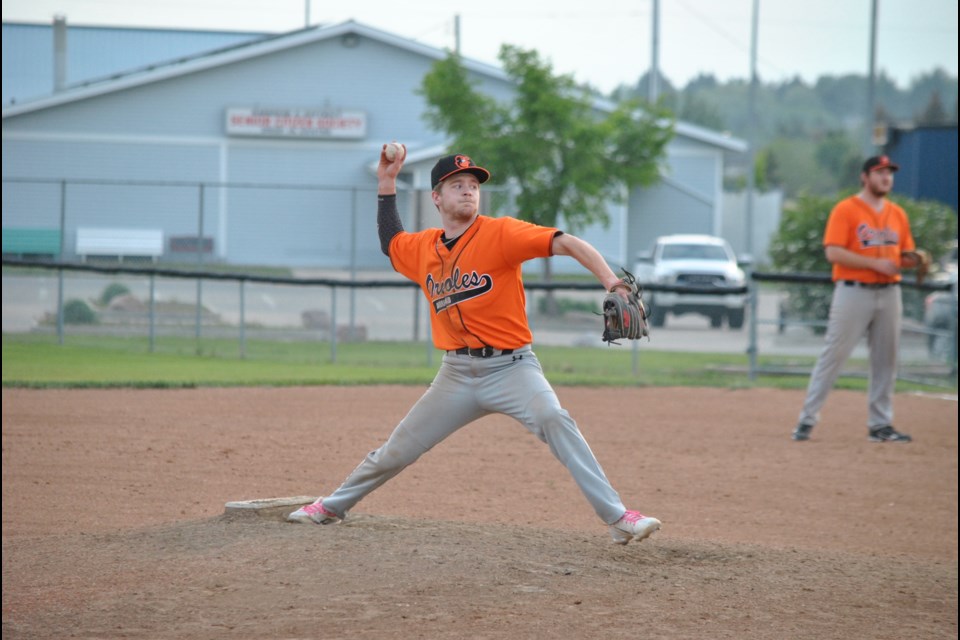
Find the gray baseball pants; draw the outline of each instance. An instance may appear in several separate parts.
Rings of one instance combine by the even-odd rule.
[[[826,344],[811,375],[804,404],[799,419],[800,424],[815,425],[819,420],[819,413],[842,368],[861,338],[866,334],[870,366],[868,397],[868,428],[874,429],[893,424],[893,395],[896,384],[902,311],[902,295],[899,285],[880,289],[871,289],[838,283],[834,289],[827,327]]]
[[[620,519],[626,510],[617,493],[612,487],[573,419],[560,405],[557,395],[543,374],[540,364],[529,345],[510,354],[484,358],[446,354],[433,383],[402,420],[382,446],[368,454],[337,490],[322,500],[326,509],[343,517],[358,502],[460,428],[486,415],[500,413],[513,417],[548,446],[553,454],[568,470],[584,495],[602,521],[610,525]]]

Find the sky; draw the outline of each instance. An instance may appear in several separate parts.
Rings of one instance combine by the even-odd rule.
[[[431,0],[362,0],[334,3],[304,0],[2,0],[3,22],[51,23],[55,15],[65,15],[68,25],[82,25],[280,32],[352,20],[433,46],[454,50],[458,39],[462,56],[496,65],[501,44],[537,51],[557,74],[567,74],[606,93],[621,85],[632,85],[650,69],[654,50],[654,0],[490,0],[461,4]],[[660,72],[678,89],[700,74],[711,74],[721,81],[750,78],[753,11],[757,7],[756,70],[761,81],[768,83],[799,78],[809,83],[824,75],[867,74],[870,68],[871,10],[877,4],[875,67],[904,89],[918,76],[939,68],[956,78],[958,63],[958,0],[659,0],[658,61]]]

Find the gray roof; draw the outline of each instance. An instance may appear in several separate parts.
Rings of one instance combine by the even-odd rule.
[[[66,26],[66,86],[70,87],[119,75],[135,69],[162,65],[180,59],[269,37],[270,33],[75,26]],[[37,99],[54,94],[54,30],[52,24],[4,23],[2,27],[2,103],[4,107]]]

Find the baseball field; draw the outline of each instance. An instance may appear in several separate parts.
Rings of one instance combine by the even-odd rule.
[[[557,387],[625,503],[663,520],[663,529],[642,544],[614,546],[563,468],[540,442],[505,417],[487,417],[454,435],[361,503],[341,526],[294,525],[282,520],[292,507],[226,513],[226,502],[319,494],[332,490],[368,451],[378,446],[424,388],[419,385],[152,389],[3,389],[3,638],[518,638],[771,639],[939,639],[957,637],[957,396],[900,392],[895,399],[899,428],[915,436],[913,444],[871,444],[864,438],[865,393],[855,390],[835,390],[811,442],[797,443],[788,438],[803,394],[795,389]]]

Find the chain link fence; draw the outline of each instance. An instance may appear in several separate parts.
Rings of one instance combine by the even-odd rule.
[[[204,339],[236,340],[238,356],[245,357],[247,339],[313,341],[328,346],[332,363],[336,361],[338,343],[360,341],[409,341],[423,343],[428,361],[433,361],[427,306],[417,285],[389,272],[355,275],[334,271],[309,277],[286,277],[114,264],[90,264],[3,258],[3,333],[29,332],[55,336],[61,342],[70,335],[102,335],[146,338],[152,352],[157,340],[170,336],[195,338],[198,354]],[[747,293],[749,304],[746,325],[741,329],[711,327],[707,319],[696,317],[671,318],[665,327],[654,328],[649,342],[631,344],[635,354],[644,349],[744,354],[746,372],[753,378],[761,374],[809,375],[812,360],[822,349],[826,318],[799,318],[782,315],[791,285],[829,289],[832,285],[827,274],[753,274],[749,286],[735,290],[645,285],[648,291],[668,291],[699,296]],[[527,282],[528,314],[537,344],[604,348],[599,310],[602,292],[594,281]],[[901,342],[901,378],[944,387],[955,384],[957,356],[956,312],[948,328],[926,326],[925,322],[905,317]],[[933,284],[920,287],[905,282],[904,289],[957,295],[949,285]],[[561,315],[545,314],[543,300],[549,293],[563,301]],[[843,375],[864,376],[867,368],[852,365]],[[866,358],[866,341],[854,352],[854,360]],[[766,356],[780,356],[780,364],[774,366],[763,363]]]

